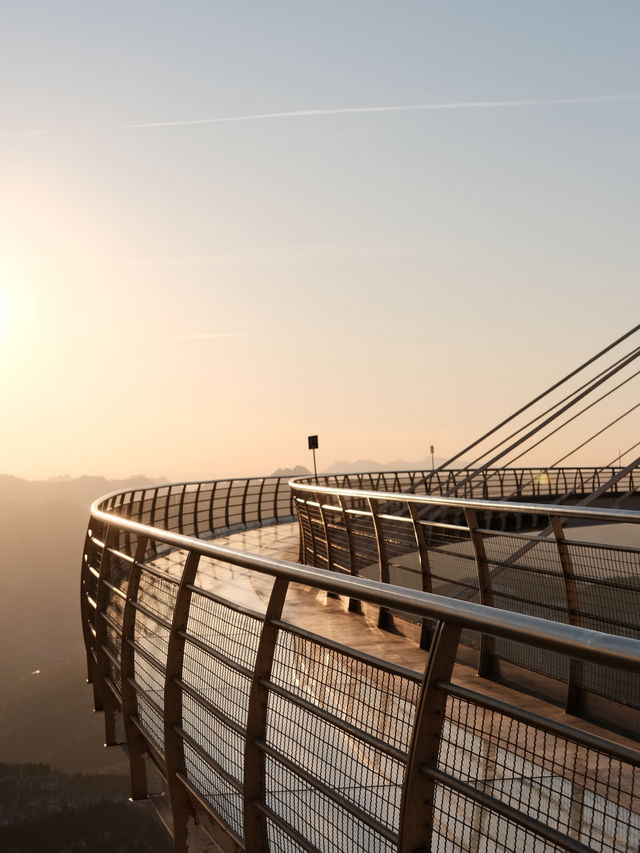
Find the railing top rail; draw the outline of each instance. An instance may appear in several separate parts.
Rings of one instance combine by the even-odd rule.
[[[134,486],[124,489],[118,489],[101,496],[92,503],[91,507],[91,511],[98,510],[109,500],[120,495],[134,494],[140,492],[156,492],[162,489],[166,489],[193,486],[202,486],[223,483],[243,483],[246,481],[253,481],[257,482],[266,481],[279,481],[288,482],[289,477],[285,476],[270,475],[268,476],[238,477],[219,478],[207,480],[194,480],[165,483],[153,485],[146,485]]]
[[[640,640],[611,635],[513,612],[499,610],[479,604],[467,602],[347,575],[337,575],[333,572],[273,558],[239,551],[162,529],[152,527],[101,511],[93,504],[91,516],[105,524],[178,548],[293,582],[322,589],[392,609],[396,608],[416,616],[456,624],[496,636],[529,643],[575,657],[640,672]]]
[[[318,494],[368,499],[373,498],[394,503],[408,503],[459,509],[469,508],[479,510],[487,510],[511,513],[522,513],[560,516],[566,518],[585,518],[595,521],[612,521],[632,523],[640,523],[640,511],[605,508],[591,508],[561,504],[518,502],[495,499],[472,499],[422,495],[361,489],[348,489],[319,485],[309,480],[291,479],[288,485],[293,489]]]

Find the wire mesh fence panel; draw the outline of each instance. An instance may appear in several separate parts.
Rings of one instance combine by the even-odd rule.
[[[275,758],[268,756],[266,763],[267,795],[266,806],[286,824],[322,853],[343,853],[347,850],[357,853],[397,853],[397,844],[393,839],[389,839],[293,770],[285,766]]]
[[[581,626],[595,630],[640,639],[640,551],[629,548],[608,548],[587,543],[567,542],[567,549],[570,556],[577,592]],[[640,675],[620,673],[587,661],[583,666],[580,686],[584,689],[634,708],[640,708]]]
[[[220,821],[231,829],[234,834],[241,838],[243,837],[243,823],[244,815],[242,794],[195,749],[190,744],[184,743],[185,764],[187,779]]]
[[[529,836],[530,849],[545,849],[549,842],[531,829],[531,820],[597,851],[630,853],[640,846],[640,753],[632,760],[608,751],[606,743],[599,747],[582,740],[578,729],[571,735],[518,719],[503,709],[494,710],[451,695],[447,700],[446,719],[440,743],[438,769],[455,781],[450,785],[439,779],[438,828],[435,833],[450,842],[468,846],[448,847],[444,844],[437,849],[494,849],[514,850],[521,841]],[[500,813],[500,804],[525,817],[521,823]],[[470,793],[456,791],[455,782],[461,783]],[[458,815],[460,807],[465,817],[461,827]],[[471,802],[476,791],[481,802]]]

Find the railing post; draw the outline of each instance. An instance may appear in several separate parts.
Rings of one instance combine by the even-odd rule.
[[[335,571],[333,562],[332,549],[332,544],[330,540],[328,527],[325,510],[323,503],[323,494],[314,493],[317,500],[324,534],[326,559],[327,563],[326,568],[331,571]],[[335,593],[327,592],[327,598],[337,599],[340,597]]]
[[[482,535],[479,531],[479,527],[475,510],[465,507],[464,514],[468,528],[473,549],[478,580],[479,594],[480,603],[492,607],[493,601],[490,573]],[[495,646],[494,638],[481,633],[478,666],[478,676],[487,677],[491,676],[493,651]]]
[[[193,814],[190,801],[186,792],[176,774],[181,772],[185,774],[185,761],[183,740],[176,729],[182,725],[182,691],[178,681],[182,673],[185,641],[180,632],[186,631],[191,598],[189,586],[194,583],[201,555],[190,551],[186,559],[176,597],[168,643],[164,696],[164,737],[167,787],[170,799],[173,821],[174,853],[186,853],[189,849],[189,821]]]
[[[312,565],[317,567],[317,552],[315,540],[314,528],[309,499],[305,496],[304,500],[305,510],[307,514],[308,528],[310,541],[309,543],[312,555]]]
[[[581,616],[578,590],[571,557],[564,534],[563,525],[559,517],[549,516],[549,520],[557,547],[561,566],[566,596],[568,624],[581,627]],[[574,713],[578,710],[580,697],[580,687],[582,683],[583,669],[583,662],[575,658],[569,658],[566,702],[565,707],[567,713]]]
[[[229,514],[230,506],[230,498],[234,480],[230,479],[228,482],[228,487],[227,494],[225,502],[225,527],[228,528],[230,527],[230,518]]]
[[[356,574],[356,568],[351,529],[350,520],[347,507],[343,495],[338,495],[338,500],[342,514],[347,542],[349,561],[349,571],[352,576]],[[348,612],[362,613],[362,606],[361,601],[350,597],[348,601]]]
[[[289,582],[281,578],[276,578],[272,590],[266,612],[258,646],[254,671],[249,698],[244,763],[244,840],[246,850],[252,853],[267,853],[269,847],[266,820],[257,804],[266,800],[266,768],[265,755],[256,740],[266,740],[268,700],[269,690],[265,682],[270,678],[276,646],[278,629],[272,622],[281,617]]]
[[[185,533],[183,521],[184,511],[184,505],[187,486],[183,483],[180,498],[178,514],[178,531],[181,535]]]
[[[106,682],[109,671],[108,658],[104,648],[107,642],[107,624],[103,615],[106,610],[109,592],[104,580],[109,569],[112,558],[110,550],[119,537],[117,528],[110,527],[106,533],[104,550],[99,574],[96,598],[96,636],[97,686],[101,699],[105,725],[105,747],[119,744],[116,734],[116,717],[121,710],[113,693]]]
[[[437,769],[438,753],[444,724],[447,698],[445,692],[437,686],[437,681],[450,681],[461,631],[460,626],[440,622],[437,626],[427,665],[416,714],[403,786],[400,814],[398,853],[430,853],[432,846],[435,780],[424,771],[430,768]]]
[[[428,593],[432,592],[431,574],[428,549],[424,533],[424,529],[419,518],[417,506],[413,502],[408,502],[408,507],[413,526],[420,568],[421,582],[422,591]],[[432,642],[434,626],[432,621],[424,618],[422,622],[420,641],[420,648],[428,650]]]
[[[92,684],[94,693],[94,707],[97,711],[100,701],[96,685],[97,680],[95,655],[95,639],[90,627],[92,609],[88,600],[91,570],[96,568],[93,565],[96,549],[93,539],[93,519],[90,520],[85,539],[85,545],[81,570],[81,594],[80,599],[82,626],[87,660],[87,683]],[[97,614],[95,614],[93,628],[97,619]]]
[[[164,529],[169,531],[169,515],[173,486],[169,484],[168,488],[168,492],[166,498],[165,510],[164,521]]]
[[[156,510],[158,498],[159,488],[160,487],[156,486],[153,491],[153,495],[151,504],[150,513],[149,525],[154,527],[156,524]]]
[[[276,480],[275,488],[273,498],[273,518],[277,520],[279,519],[279,515],[278,498],[281,479],[279,476]]]
[[[243,492],[241,512],[241,523],[246,526],[247,522],[246,511],[246,505],[249,486],[250,482],[251,482],[249,478],[245,479],[245,484]]]
[[[198,518],[200,497],[201,491],[201,485],[200,481],[197,485],[196,492],[194,498],[193,523],[193,534],[195,538],[199,538],[199,523]]]
[[[213,481],[211,484],[211,491],[209,503],[209,532],[214,535],[215,532],[214,505],[217,485],[217,481]]]
[[[371,515],[377,545],[379,566],[379,580],[383,583],[390,583],[390,577],[389,566],[386,547],[379,520],[376,513],[378,500],[374,498],[367,498],[367,501]],[[392,631],[396,631],[395,627],[393,617],[389,610],[381,606],[379,609],[378,622],[378,627],[383,630]]]
[[[132,644],[135,634],[136,607],[141,571],[141,565],[144,561],[148,542],[148,537],[144,536],[139,538],[130,570],[123,613],[121,655],[121,682],[122,712],[130,766],[130,780],[131,800],[145,799],[148,795],[148,789],[146,769],[144,758],[146,745],[132,719],[138,715],[137,693],[131,682],[135,677],[135,652]]]

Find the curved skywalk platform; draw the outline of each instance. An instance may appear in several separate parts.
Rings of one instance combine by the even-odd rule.
[[[628,636],[605,634],[477,604],[355,577],[358,562],[390,571],[409,554],[404,528],[422,531],[442,522],[417,520],[415,512],[388,515],[388,499],[383,513],[370,492],[368,511],[341,498],[341,517],[313,490],[290,495],[282,481],[255,480],[183,485],[114,496],[93,509],[83,568],[83,623],[97,707],[104,708],[108,744],[126,743],[131,763],[132,797],[137,800],[157,791],[150,777],[159,773],[165,793],[154,802],[167,804],[176,850],[321,851],[514,851],[637,851],[640,846],[640,755],[637,741],[583,718],[594,706],[575,701],[572,715],[554,703],[539,661],[555,660],[579,692],[614,692],[624,729],[636,718],[634,686],[640,677],[640,642]],[[503,659],[514,646],[527,650],[519,668],[529,694],[477,675],[467,663],[484,647]],[[425,555],[457,553],[445,536],[426,544],[414,537],[414,562],[423,568]],[[297,504],[305,549],[332,571],[299,565],[298,523],[291,520]],[[559,561],[567,546],[553,538],[534,544],[545,551],[549,575],[551,545]],[[476,562],[479,536],[488,545],[497,531],[469,527]],[[617,552],[620,566],[636,559],[633,548]],[[516,568],[529,577],[532,547]],[[620,684],[631,685],[629,707],[620,703]],[[456,510],[483,511],[482,502],[465,501]],[[448,557],[455,578],[470,571]],[[516,543],[522,549],[535,537],[526,532]],[[352,572],[345,574],[344,555],[350,555]],[[611,710],[613,699],[599,696]]]

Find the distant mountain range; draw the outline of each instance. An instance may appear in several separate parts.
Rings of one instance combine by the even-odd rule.
[[[110,480],[101,476],[83,476],[76,478],[65,476],[54,477],[46,480],[28,480],[9,475],[0,475],[0,503],[8,502],[25,506],[32,506],[56,501],[86,508],[97,498],[114,490],[150,486],[169,482],[164,477],[152,480],[142,475],[137,475],[124,479]]]
[[[402,471],[419,470],[430,471],[432,467],[432,461],[430,456],[425,459],[416,462],[412,462],[401,459],[383,463],[369,459],[359,459],[353,462],[338,460],[329,467],[318,472],[324,474],[337,474],[382,471]],[[270,476],[307,476],[312,473],[303,466],[299,465],[292,468],[279,468]],[[435,467],[442,465],[447,459],[436,456],[434,460]],[[465,467],[465,462],[461,461],[456,467]]]

